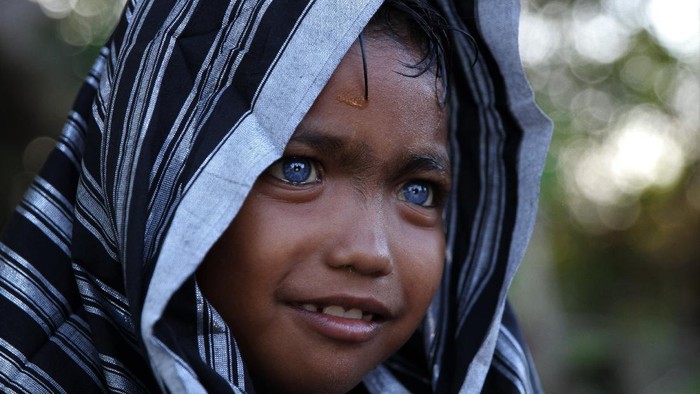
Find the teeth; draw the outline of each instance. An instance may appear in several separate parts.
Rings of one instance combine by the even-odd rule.
[[[322,313],[330,315],[340,317],[346,317],[344,316],[345,312],[343,307],[338,306],[326,306],[328,307],[324,307]]]
[[[344,317],[350,319],[362,319],[362,315],[363,315],[362,311],[359,309],[354,308],[344,312]]]
[[[300,307],[305,310],[311,312],[318,312],[326,314],[333,316],[340,317],[348,319],[370,321],[373,319],[373,314],[369,313],[365,313],[361,310],[357,308],[352,308],[348,310],[340,306],[334,305],[328,306],[321,308],[313,304],[307,304],[301,304]]]

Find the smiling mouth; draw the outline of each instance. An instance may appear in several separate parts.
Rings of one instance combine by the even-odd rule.
[[[319,313],[351,320],[374,321],[378,320],[379,316],[362,310],[357,308],[353,308],[347,309],[341,306],[335,305],[321,306],[309,303],[304,303],[295,305],[302,309],[310,312]]]
[[[323,337],[342,343],[366,343],[374,338],[382,332],[382,328],[387,321],[394,319],[390,309],[379,301],[369,297],[355,297],[339,295],[312,299],[307,299],[286,303],[292,309],[298,311],[296,315],[304,325]]]

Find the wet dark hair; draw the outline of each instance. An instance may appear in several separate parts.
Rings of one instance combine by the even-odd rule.
[[[363,34],[375,37],[383,36],[388,37],[398,43],[416,48],[420,51],[422,57],[414,64],[402,64],[414,73],[398,73],[408,77],[417,77],[432,71],[435,75],[436,95],[438,91],[438,83],[442,81],[442,94],[438,97],[440,105],[444,106],[447,100],[449,73],[452,49],[452,41],[451,37],[453,33],[464,34],[473,42],[472,37],[466,32],[456,27],[450,25],[432,3],[426,0],[386,0],[369,22],[359,39],[362,55],[365,86],[365,100],[368,100],[368,86]]]

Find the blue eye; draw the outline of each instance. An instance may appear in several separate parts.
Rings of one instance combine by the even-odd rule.
[[[405,184],[404,184],[399,193],[399,200],[406,201],[418,205],[426,207],[433,206],[434,202],[433,201],[434,192],[432,186],[423,182],[410,182]]]
[[[283,160],[282,165],[282,170],[284,175],[284,179],[292,183],[301,183],[307,181],[311,172],[311,167],[309,162],[305,159],[298,159],[287,159]]]
[[[268,171],[271,175],[285,182],[295,185],[301,185],[318,182],[320,180],[318,174],[315,162],[307,158],[293,157],[280,159],[271,166]]]

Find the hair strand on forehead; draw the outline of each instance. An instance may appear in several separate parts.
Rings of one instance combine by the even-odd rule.
[[[409,77],[418,77],[430,71],[434,72],[436,95],[441,106],[446,105],[449,88],[449,72],[453,48],[453,34],[463,34],[473,46],[475,55],[472,64],[473,68],[479,58],[476,40],[464,29],[447,21],[438,8],[428,0],[386,0],[370,21],[364,33],[374,36],[383,35],[403,45],[412,46],[420,51],[420,55],[416,63],[402,63],[411,71],[404,73],[396,70],[398,74]],[[364,56],[363,39],[361,33],[360,40],[363,57],[363,66],[366,66]],[[443,90],[438,95],[440,82]],[[368,94],[368,89],[365,85],[366,99]],[[365,84],[367,80],[365,75]]]
[[[359,41],[361,52],[363,68],[364,86],[364,100],[368,102],[368,82],[367,63],[366,58],[364,40],[363,35],[361,32],[359,36]]]

